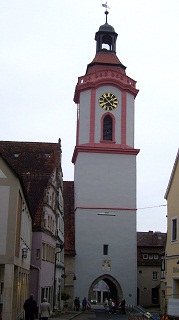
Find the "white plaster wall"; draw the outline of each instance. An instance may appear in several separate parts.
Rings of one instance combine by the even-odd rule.
[[[21,222],[20,241],[20,258],[21,260],[22,251],[21,251],[23,247],[27,247],[28,249],[27,254],[27,258],[23,259],[22,258],[23,267],[28,270],[30,270],[31,255],[32,239],[32,219],[29,212],[27,204],[25,203],[25,199],[23,199],[24,204],[24,208],[22,211],[21,218]]]
[[[118,281],[122,289],[123,296],[129,304],[136,304],[137,283],[136,238],[136,155],[97,153],[87,153],[79,152],[75,164],[75,175],[74,179],[75,189],[75,244],[76,248],[75,265],[75,274],[77,278],[75,282],[75,290],[74,295],[82,298],[88,295],[88,291],[92,282],[101,275],[108,273]],[[98,101],[101,95],[106,92],[112,92],[118,99],[119,103],[117,108],[110,112],[115,118],[115,135],[116,143],[121,144],[121,115],[122,93],[117,87],[107,85],[96,88],[95,113],[95,143],[100,143],[101,135],[101,118],[106,112],[99,105]],[[89,143],[90,123],[90,107],[91,93],[89,90],[80,94],[79,144]],[[134,99],[130,94],[126,94],[126,116],[127,120],[126,127],[126,143],[132,147],[134,144]],[[102,260],[111,260],[111,270],[108,272],[102,270]],[[109,244],[109,255],[103,256],[103,244]],[[114,213],[114,216],[97,215],[102,212]]]
[[[107,111],[115,117],[115,139],[117,144],[121,144],[121,123],[122,117],[121,113],[122,97],[121,91],[116,87],[110,86],[102,86],[97,88],[96,92],[95,109],[95,134],[94,143],[100,143],[101,137],[101,120],[102,116],[107,112],[99,106],[99,99],[102,94],[106,92],[110,92],[114,94],[117,98],[119,102],[117,108],[112,111]],[[88,90],[80,93],[80,104],[79,111],[80,109],[79,120],[79,144],[89,143],[90,125],[90,116],[91,116],[90,112],[91,90]],[[134,148],[134,98],[131,94],[127,93],[126,96],[126,144]]]
[[[0,225],[0,255],[5,255],[6,253],[6,245],[7,229],[8,219],[9,201],[10,187],[8,186],[0,186]]]
[[[79,153],[77,159],[75,166],[75,207],[81,206],[85,206],[119,208],[136,208],[136,157],[131,155],[115,154]]]
[[[134,98],[131,94],[127,93],[126,106],[126,144],[130,146],[134,147]]]
[[[80,93],[80,104],[79,111],[80,109],[79,118],[79,128],[80,126],[79,135],[79,144],[89,143],[89,137],[90,119],[90,105],[91,97],[90,99],[91,93],[90,89],[86,91]]]
[[[76,256],[75,258],[76,268],[75,272],[77,279],[75,283],[75,295],[80,296],[82,298],[88,295],[88,291],[92,282],[98,277],[104,274],[108,274],[114,277],[118,281],[121,286],[124,298],[126,299],[127,303],[134,304],[136,303],[136,267],[137,263],[136,258],[136,216],[135,211],[109,211],[115,215],[113,216],[109,216],[97,215],[101,210],[82,210],[78,209],[75,214],[76,238]],[[111,271],[105,272],[102,269],[102,260],[111,260]],[[109,250],[108,255],[103,255],[103,244],[109,244]]]

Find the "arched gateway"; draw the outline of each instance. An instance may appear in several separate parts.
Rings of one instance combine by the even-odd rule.
[[[102,279],[108,286],[110,291],[109,296],[112,300],[117,302],[118,305],[119,301],[123,298],[123,293],[120,285],[117,280],[113,277],[107,274],[104,274],[95,279],[92,283],[89,289],[88,298],[89,301],[93,300],[92,299],[93,293],[93,289],[97,283],[101,281]],[[103,299],[104,301],[104,296]]]

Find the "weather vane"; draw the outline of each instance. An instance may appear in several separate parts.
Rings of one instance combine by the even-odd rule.
[[[102,6],[106,8],[105,15],[106,13],[106,24],[107,22],[107,17],[108,13],[109,13],[107,9],[111,9],[110,8],[107,4],[107,0],[105,4],[102,4]]]

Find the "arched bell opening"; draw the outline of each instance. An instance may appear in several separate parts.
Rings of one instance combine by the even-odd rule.
[[[97,33],[95,38],[97,42],[96,47],[96,52],[98,52],[102,50],[107,50],[112,52],[116,52],[116,39],[117,37],[115,33],[115,35],[107,32],[99,32]]]

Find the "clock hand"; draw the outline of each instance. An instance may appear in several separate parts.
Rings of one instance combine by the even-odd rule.
[[[106,100],[112,107],[113,105],[113,103],[111,103],[111,99],[112,101],[113,99],[112,97],[110,100],[106,98]]]

